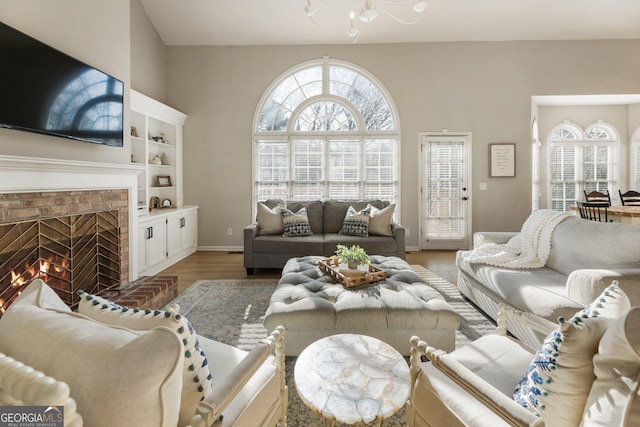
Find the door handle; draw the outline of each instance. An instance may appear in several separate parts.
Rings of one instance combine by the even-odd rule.
[[[460,199],[464,201],[468,200],[468,197],[464,196]]]

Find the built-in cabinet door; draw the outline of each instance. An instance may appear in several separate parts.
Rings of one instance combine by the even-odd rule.
[[[191,248],[196,246],[196,211],[192,210],[187,212],[183,215],[182,231],[181,235],[182,245],[181,244],[182,249],[186,249]]]
[[[139,257],[139,262],[138,271],[150,267],[163,261],[166,259],[165,228],[166,219],[162,218],[157,220],[143,223],[138,229],[139,249],[138,247]],[[141,254],[144,247],[144,258]]]
[[[169,258],[181,251],[191,248],[195,246],[195,212],[191,210],[187,210],[168,217],[167,222],[167,252]]]
[[[172,215],[167,218],[167,256],[171,257],[178,253],[182,250],[182,232],[183,214],[177,215]]]
[[[138,226],[136,237],[137,241],[137,270],[142,271],[148,267],[147,256],[147,244],[148,226],[145,224]]]

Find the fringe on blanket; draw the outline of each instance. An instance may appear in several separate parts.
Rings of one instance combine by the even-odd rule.
[[[574,216],[570,213],[553,211],[548,209],[533,211],[523,225],[521,232],[504,244],[489,243],[476,248],[468,254],[466,258],[467,262],[488,264],[494,266],[518,269],[529,268],[540,268],[544,266],[549,255],[551,246],[551,236],[556,226],[567,218]]]

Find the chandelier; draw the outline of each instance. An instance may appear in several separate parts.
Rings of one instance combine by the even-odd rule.
[[[330,27],[348,19],[349,25],[346,34],[353,39],[353,43],[357,42],[360,32],[356,25],[357,22],[368,23],[373,21],[382,13],[403,24],[409,25],[417,23],[420,19],[420,14],[426,10],[427,6],[427,2],[420,0],[380,0],[374,3],[372,0],[364,0],[360,3],[335,4],[324,0],[307,0],[307,5],[303,8],[306,14],[314,24],[320,27]],[[411,19],[407,20],[395,15],[384,8],[385,4],[397,5],[398,4],[413,4],[412,10],[416,15]],[[315,5],[322,5],[328,8],[345,10],[347,12],[330,22],[322,22],[318,17],[318,9]]]

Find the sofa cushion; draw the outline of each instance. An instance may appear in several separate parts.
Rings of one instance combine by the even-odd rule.
[[[600,342],[598,352],[593,358],[594,370],[596,377],[589,394],[583,417],[583,426],[635,426],[640,425],[640,397],[637,392],[640,387],[640,327],[640,307],[632,307],[626,315],[610,326],[603,336]]]
[[[358,211],[351,206],[349,206],[344,218],[342,227],[338,234],[353,236],[368,237],[369,233],[368,232],[370,215],[371,211],[368,207]]]
[[[272,235],[278,234],[279,235],[283,233],[283,223],[281,214],[281,210],[286,207],[286,201],[280,201],[276,206],[271,208],[260,201],[257,205],[257,234]]]
[[[147,331],[160,326],[164,326],[175,332],[183,343],[184,359],[182,373],[183,381],[180,410],[180,425],[187,425],[195,413],[199,403],[210,391],[212,387],[212,376],[209,369],[207,357],[200,347],[198,338],[190,322],[182,315],[178,313],[179,307],[172,307],[169,311],[122,307],[99,296],[93,295],[80,291],[80,301],[78,307],[78,312],[96,321],[110,325],[123,327],[138,331]]]
[[[178,336],[166,327],[160,327],[144,333],[97,322],[81,314],[70,311],[51,288],[41,280],[35,280],[29,284],[7,310],[0,320],[0,351],[60,381],[66,382],[86,425],[102,427],[148,425],[174,427],[178,424],[182,378],[183,348]]]
[[[295,212],[288,209],[282,209],[281,213],[283,220],[283,236],[288,237],[293,237],[308,236],[313,234],[310,225],[307,213],[306,206]]]
[[[526,374],[514,391],[514,400],[541,417],[548,423],[557,426],[575,426],[579,425],[589,392],[594,379],[592,358],[597,351],[599,341],[608,327],[629,310],[630,306],[628,298],[618,286],[616,281],[587,307],[577,313],[569,321],[559,318],[559,326],[549,334],[535,356]]]
[[[636,242],[640,241],[640,227],[625,224],[590,221],[577,218],[569,218],[558,225],[553,233],[551,241],[551,250],[545,266],[567,275],[578,269],[598,268],[605,269],[617,269],[640,268],[640,245]]]
[[[309,236],[303,236],[294,238],[272,235],[257,236],[253,241],[253,251],[256,253],[282,253],[299,254],[323,254],[323,235],[314,234]]]
[[[456,264],[460,271],[459,273],[474,280],[474,285],[479,287],[495,301],[504,302],[521,310],[532,313],[555,322],[559,315],[568,318],[574,315],[576,311],[582,309],[585,305],[564,296],[567,277],[561,273],[546,267],[532,270],[521,270],[502,268],[467,262],[467,256],[471,251],[458,251],[456,255]]]
[[[369,223],[369,235],[393,236],[391,225],[393,215],[395,207],[395,204],[391,204],[383,209],[379,209],[369,203],[367,207],[371,210],[371,217]]]

